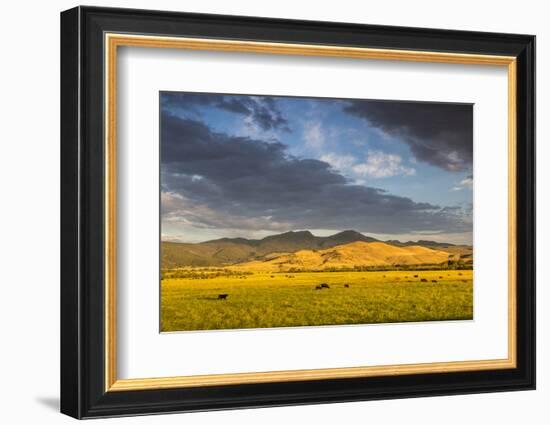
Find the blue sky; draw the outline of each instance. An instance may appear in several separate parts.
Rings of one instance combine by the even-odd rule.
[[[223,237],[257,238],[290,230],[311,230],[314,234],[325,235],[350,228],[380,238],[407,240],[427,239],[458,243],[472,243],[472,106],[461,104],[260,96],[161,92],[161,137],[162,239],[196,242]]]

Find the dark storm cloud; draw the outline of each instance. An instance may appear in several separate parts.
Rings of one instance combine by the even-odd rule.
[[[162,118],[161,144],[162,148],[162,188],[165,193],[173,194],[178,198],[171,208],[163,204],[163,215],[175,221],[181,213],[188,222],[192,218],[194,226],[223,227],[229,222],[236,223],[243,229],[269,228],[269,223],[291,229],[308,228],[338,229],[349,228],[366,232],[389,233],[429,230],[443,230],[447,232],[469,231],[471,227],[456,210],[442,208],[428,203],[417,203],[408,198],[392,195],[380,189],[353,184],[323,161],[297,158],[287,154],[286,145],[279,142],[269,142],[243,137],[236,137],[214,132],[201,122],[165,114]],[[231,217],[239,219],[231,221]]]
[[[288,131],[288,122],[282,115],[273,98],[262,96],[249,96],[231,95],[169,92],[163,92],[161,95],[161,101],[164,109],[176,108],[190,110],[194,110],[198,107],[205,106],[212,106],[230,112],[248,117],[261,128],[264,130],[271,130],[280,129]]]
[[[360,101],[352,101],[345,107],[345,111],[369,121],[371,125],[380,129],[387,133],[401,138],[406,142],[417,159],[439,167],[448,171],[464,171],[472,168],[473,145],[473,110],[472,105],[439,103],[407,102]]]

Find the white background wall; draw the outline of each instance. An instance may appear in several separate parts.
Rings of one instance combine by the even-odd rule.
[[[56,0],[47,2],[4,2],[0,16],[1,46],[0,75],[0,179],[2,202],[0,208],[0,336],[0,420],[7,424],[30,423],[69,423],[71,419],[58,414],[59,348],[59,12],[78,4],[71,1]],[[550,216],[550,200],[544,182],[550,180],[550,169],[543,161],[550,156],[548,140],[550,128],[545,119],[550,113],[548,96],[550,72],[550,30],[545,2],[528,0],[518,1],[410,1],[360,2],[352,0],[326,1],[189,0],[185,1],[166,0],[98,1],[94,5],[144,8],[350,22],[487,31],[529,33],[537,35],[538,113],[538,217]],[[538,224],[538,257],[540,261],[538,284],[538,391],[293,407],[117,419],[108,422],[133,424],[154,423],[223,424],[292,423],[366,423],[450,424],[488,423],[511,424],[522,422],[537,424],[548,423],[550,416],[547,406],[550,395],[550,356],[549,295],[544,266],[550,252],[546,239],[550,237],[550,221],[541,219]]]

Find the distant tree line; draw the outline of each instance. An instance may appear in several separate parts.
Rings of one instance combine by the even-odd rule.
[[[377,266],[364,266],[342,267],[332,267],[321,269],[308,269],[291,268],[285,271],[291,273],[296,273],[305,272],[309,273],[314,272],[354,272],[377,271],[415,271],[438,270],[473,270],[473,263],[467,263],[460,261],[450,261],[438,264],[410,265],[399,265]]]
[[[237,277],[242,276],[242,277],[253,274],[252,272],[244,271],[234,271],[221,268],[216,269],[196,270],[175,269],[161,270],[161,279],[211,279],[219,277]]]

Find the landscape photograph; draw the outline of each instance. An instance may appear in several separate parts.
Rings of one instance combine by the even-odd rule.
[[[407,101],[178,92],[160,92],[160,332],[170,332],[439,321],[473,319],[473,104]]]

